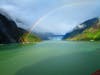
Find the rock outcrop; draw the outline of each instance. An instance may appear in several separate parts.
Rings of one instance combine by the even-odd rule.
[[[29,33],[28,31],[18,27],[17,24],[11,19],[11,17],[7,15],[6,13],[3,12],[3,13],[0,13],[0,44],[7,44],[7,43],[20,43],[25,41],[22,41],[22,39],[25,39],[25,36],[23,37],[24,34]],[[39,38],[35,36],[35,38],[33,37],[33,39],[38,39],[39,40]],[[31,38],[32,38],[32,36],[34,36],[33,34],[31,34],[32,35]],[[27,38],[27,39],[29,39]],[[29,34],[28,34],[29,35]],[[26,42],[26,41],[25,42]],[[28,42],[28,41],[27,42]]]

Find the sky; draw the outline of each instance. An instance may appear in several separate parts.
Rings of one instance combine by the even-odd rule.
[[[100,0],[0,0],[0,10],[2,10],[6,12],[11,16],[13,20],[15,20],[19,27],[25,28],[26,29],[30,31],[30,32],[32,31],[40,33],[52,33],[61,35],[66,33],[72,30],[75,26],[80,24],[85,21],[92,18],[99,17],[100,15]]]

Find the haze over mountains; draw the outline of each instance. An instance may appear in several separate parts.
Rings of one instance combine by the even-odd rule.
[[[74,28],[73,29],[73,30],[68,33],[65,34],[67,35],[57,35],[49,32],[47,33],[48,32],[44,33],[32,32],[31,34],[27,34],[29,33],[28,30],[26,30],[17,26],[16,21],[19,23],[24,23],[18,19],[19,20],[14,21],[7,13],[3,12],[1,12],[0,15],[0,43],[11,43],[26,42],[34,42],[42,40],[62,40],[60,39],[65,40],[78,40],[76,41],[80,40],[91,41],[96,41],[100,40],[100,18],[96,17],[97,18],[93,18],[84,22],[79,25],[78,25]],[[28,37],[26,36],[29,35]]]
[[[35,24],[35,26],[32,31],[37,32],[48,33],[48,32],[50,33],[62,35],[70,31],[71,29],[72,31],[72,28],[86,20],[89,19],[93,18],[97,16],[100,16],[100,0],[48,0],[50,1],[46,0],[0,0],[0,9],[4,10],[5,11],[12,16],[14,21],[15,20],[18,26],[25,29],[29,29],[28,30]]]
[[[18,43],[29,42],[33,42],[40,41],[40,39],[38,37],[31,33],[31,34],[26,30],[22,28],[18,27],[14,20],[6,13],[2,11],[0,11],[0,44],[14,43]]]
[[[84,22],[74,28],[71,32],[67,33],[66,34],[63,39],[70,40],[83,40],[87,41],[91,40],[92,41],[96,41],[100,40],[100,18],[96,17],[96,18],[91,19]]]

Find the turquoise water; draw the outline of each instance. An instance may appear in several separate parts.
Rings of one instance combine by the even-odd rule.
[[[99,70],[100,68],[100,42],[81,42],[63,41],[43,41],[45,42],[30,44],[23,45],[19,44],[4,45],[0,45],[0,75],[90,75],[97,70]]]

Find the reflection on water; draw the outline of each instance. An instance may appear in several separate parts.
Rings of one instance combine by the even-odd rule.
[[[95,71],[93,70],[96,70],[100,68],[100,64],[99,57],[97,59],[97,57],[92,54],[94,53],[87,54],[89,53],[77,53],[75,54],[58,56],[56,57],[47,59],[35,64],[25,67],[20,70],[15,74],[18,75],[88,75],[93,74],[91,73]],[[92,56],[91,58],[88,56]]]
[[[0,50],[3,49],[0,53],[0,74],[5,75],[89,75],[96,71],[100,69],[100,52],[99,54],[100,46],[100,42],[77,42],[55,41],[47,41],[36,44],[22,45],[21,47],[19,46],[14,47],[9,47],[14,45],[11,45],[7,47],[0,47]],[[10,49],[8,50],[7,50],[8,48]],[[11,51],[10,48],[12,49]]]

